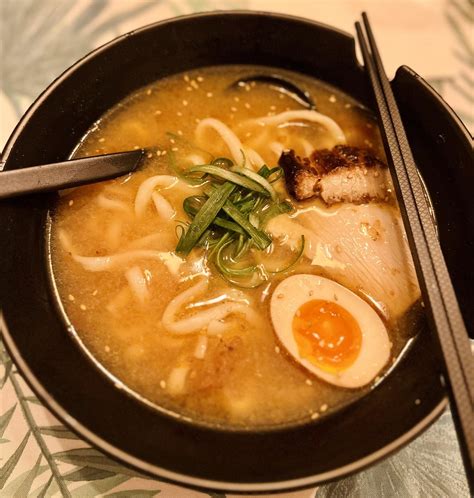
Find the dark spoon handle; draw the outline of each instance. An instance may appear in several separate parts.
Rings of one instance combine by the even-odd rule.
[[[137,166],[144,152],[142,149],[131,151],[71,160],[62,162],[7,171],[0,173],[0,199],[33,193],[57,190],[86,184],[117,177],[133,171]]]

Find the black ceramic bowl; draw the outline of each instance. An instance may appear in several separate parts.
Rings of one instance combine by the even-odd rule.
[[[0,293],[5,323],[4,340],[15,361],[34,391],[65,423],[103,451],[146,472],[192,486],[239,491],[271,491],[306,486],[333,479],[361,469],[394,452],[429,426],[447,405],[439,374],[439,367],[427,330],[421,330],[418,339],[388,378],[368,395],[341,411],[313,423],[269,431],[225,431],[184,423],[150,408],[115,388],[111,381],[93,365],[67,331],[56,304],[47,269],[45,227],[48,211],[55,206],[56,196],[44,194],[4,202],[0,207]],[[355,57],[355,39],[342,32],[310,21],[279,15],[243,11],[195,15],[161,22],[122,36],[82,59],[52,84],[28,110],[6,146],[3,158],[7,170],[66,159],[93,122],[130,92],[161,77],[200,66],[223,64],[257,64],[281,67],[308,74],[336,86],[371,107],[366,79]],[[472,323],[473,309],[468,309],[473,287],[467,276],[474,274],[474,211],[470,193],[473,183],[470,137],[455,115],[432,89],[417,75],[405,67],[400,69],[392,83],[415,155],[434,202],[441,241],[468,325]]]

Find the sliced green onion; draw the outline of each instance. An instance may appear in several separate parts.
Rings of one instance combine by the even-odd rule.
[[[180,239],[175,251],[187,255],[191,251],[207,228],[210,226],[220,210],[224,205],[228,198],[235,188],[235,185],[226,182],[215,189],[196,215],[184,236]]]
[[[193,167],[187,170],[187,174],[200,173],[204,173],[227,181],[243,187],[249,190],[255,191],[265,195],[269,195],[268,191],[260,183],[250,179],[247,177],[213,165],[202,165]]]
[[[247,253],[250,249],[253,243],[252,239],[248,238],[247,238],[238,252],[233,256],[233,261],[237,261]]]
[[[222,273],[230,277],[234,276],[238,277],[243,276],[248,276],[258,271],[258,266],[254,265],[242,268],[233,268],[227,265],[224,260],[223,251],[232,241],[228,241],[221,245],[218,250],[216,254],[216,265]]]
[[[301,244],[299,249],[293,261],[292,261],[285,267],[281,269],[277,270],[269,270],[265,265],[265,271],[272,274],[276,274],[283,273],[288,271],[297,264],[297,263],[301,258],[304,252],[305,244],[305,238],[303,234],[301,237]]]
[[[229,217],[230,217],[237,223],[247,232],[254,242],[257,248],[262,250],[269,246],[272,242],[272,239],[264,232],[254,227],[247,219],[239,210],[234,204],[227,200],[223,205],[223,209]]]
[[[168,163],[169,167],[172,172],[181,180],[191,185],[197,186],[202,185],[208,181],[202,178],[190,177],[182,170],[176,165],[176,161],[175,156],[173,151],[169,150],[167,151]]]
[[[193,196],[186,198],[183,202],[183,208],[186,213],[192,218],[196,215],[200,208],[205,204],[206,198],[202,196]],[[244,235],[247,233],[236,223],[226,219],[216,216],[211,224]]]
[[[247,168],[243,168],[235,166],[231,168],[231,171],[237,173],[246,177],[258,184],[266,191],[267,191],[273,201],[277,199],[277,194],[272,186],[267,180],[257,173]]]

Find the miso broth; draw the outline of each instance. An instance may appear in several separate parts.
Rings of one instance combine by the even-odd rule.
[[[76,158],[142,148],[146,151],[139,170],[128,176],[64,192],[53,215],[51,249],[54,277],[65,312],[85,347],[120,383],[149,402],[184,417],[210,424],[252,427],[293,423],[318,418],[360,397],[381,380],[415,331],[412,326],[399,326],[408,309],[420,297],[395,201],[359,206],[342,203],[328,207],[319,198],[299,202],[289,196],[283,177],[272,184],[281,200],[289,200],[295,211],[284,215],[293,226],[304,226],[304,234],[311,230],[310,215],[322,220],[347,210],[344,223],[356,223],[361,236],[376,237],[395,237],[401,246],[397,249],[387,242],[376,255],[379,261],[395,261],[393,267],[378,266],[355,268],[362,257],[336,264],[338,248],[347,243],[347,230],[338,230],[336,221],[329,226],[323,237],[336,237],[334,259],[325,238],[319,251],[317,230],[311,235],[305,251],[287,271],[268,273],[258,287],[233,285],[210,259],[207,247],[196,247],[187,255],[176,254],[178,238],[191,222],[182,202],[190,196],[206,196],[206,185],[190,185],[177,173],[224,156],[242,167],[276,167],[282,150],[292,148],[301,156],[307,156],[315,149],[331,149],[337,142],[327,126],[301,118],[276,125],[255,123],[250,120],[305,109],[291,95],[271,85],[251,82],[228,88],[239,78],[259,73],[283,75],[312,96],[318,113],[332,118],[343,131],[347,144],[365,148],[383,160],[383,151],[374,116],[352,99],[337,90],[308,77],[278,69],[244,66],[208,67],[168,77],[136,91],[110,110],[92,127],[75,152]],[[372,382],[356,390],[335,386],[307,370],[291,357],[276,335],[270,314],[270,299],[276,286],[290,275],[310,274],[328,277],[360,295],[383,319],[391,345],[390,360]],[[274,269],[283,268],[296,259],[298,247],[288,243],[289,233],[277,233],[284,221],[273,220],[272,245],[265,250],[249,249],[257,263],[265,262]],[[234,156],[223,134],[211,126],[198,126],[209,117],[220,122],[240,140],[242,158]],[[378,225],[361,218],[365,210],[374,210]],[[201,312],[221,310],[217,318],[201,319]],[[310,242],[318,251],[318,257],[307,257]],[[189,322],[194,316],[198,328],[188,333]],[[166,309],[174,328],[163,324]],[[224,303],[233,303],[227,314]]]

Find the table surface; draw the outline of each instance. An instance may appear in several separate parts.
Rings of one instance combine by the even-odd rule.
[[[472,2],[466,0],[279,0],[0,0],[0,38],[2,50],[0,56],[0,149],[27,107],[50,82],[73,62],[94,48],[121,34],[151,22],[191,12],[234,8],[282,12],[311,18],[353,33],[353,23],[363,9],[369,12],[389,75],[401,64],[409,65],[426,78],[442,95],[471,129],[474,123],[473,105],[474,67]],[[153,496],[187,498],[225,495],[213,493],[201,493],[144,476],[111,460],[67,430],[31,393],[0,342],[0,496],[144,497]],[[450,412],[446,412],[428,431],[395,455],[363,472],[332,484],[283,495],[294,498],[327,497],[469,497]]]

